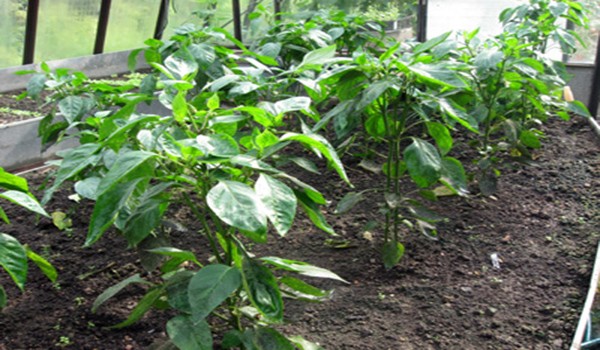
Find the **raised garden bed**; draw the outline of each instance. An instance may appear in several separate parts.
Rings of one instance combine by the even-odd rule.
[[[382,268],[375,242],[365,241],[363,229],[368,221],[378,219],[375,199],[365,202],[345,216],[332,215],[333,205],[327,209],[326,218],[349,245],[346,249],[327,248],[325,234],[318,232],[302,215],[285,240],[270,236],[269,253],[258,244],[254,251],[261,256],[270,253],[303,260],[333,270],[353,284],[347,285],[320,281],[319,286],[335,289],[331,299],[318,305],[288,301],[283,327],[287,334],[300,334],[328,349],[566,349],[572,337],[587,288],[599,232],[600,163],[597,138],[583,122],[553,122],[547,128],[548,142],[537,154],[538,164],[505,174],[495,198],[446,199],[434,208],[451,220],[440,227],[440,240],[435,242],[414,233],[405,238],[407,253],[399,265],[388,273]],[[164,324],[171,314],[154,311],[134,326],[117,331],[104,328],[123,320],[143,294],[143,288],[132,287],[96,314],[90,312],[91,303],[104,288],[140,271],[135,251],[114,250],[114,246],[124,246],[125,242],[115,233],[108,234],[90,249],[82,249],[91,208],[86,201],[78,205],[66,198],[72,193],[63,190],[48,207],[48,212],[61,211],[68,213],[74,224],[70,232],[61,232],[45,217],[35,224],[30,214],[15,208],[7,211],[14,223],[0,226],[0,230],[13,235],[50,259],[59,271],[58,284],[52,285],[33,267],[31,271],[26,292],[22,294],[1,274],[0,281],[7,289],[10,303],[0,316],[0,349],[45,349],[62,347],[77,349],[144,349],[166,338]],[[193,231],[198,227],[185,221],[191,214],[173,209],[168,216],[187,224],[189,231],[184,233],[173,232],[176,240],[192,247],[203,259],[208,253],[207,242]],[[304,174],[330,199],[338,201],[348,189],[334,177]],[[348,174],[359,191],[382,178],[360,169],[355,160],[347,159]],[[38,186],[46,175],[42,173],[27,175]],[[497,252],[501,269],[494,269],[489,256]]]

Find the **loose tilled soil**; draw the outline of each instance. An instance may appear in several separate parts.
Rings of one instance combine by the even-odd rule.
[[[280,327],[288,335],[299,334],[330,349],[566,349],[570,343],[587,290],[600,229],[600,144],[583,121],[566,123],[554,122],[548,127],[546,145],[537,154],[537,164],[504,172],[496,197],[445,198],[434,204],[436,210],[450,219],[440,227],[440,240],[434,241],[415,233],[406,233],[406,254],[398,267],[386,272],[380,263],[378,249],[381,232],[374,230],[375,242],[364,239],[363,228],[370,220],[380,220],[375,196],[343,217],[332,215],[335,204],[326,209],[327,218],[337,231],[353,247],[335,250],[323,243],[328,237],[313,227],[303,215],[299,215],[294,228],[285,239],[271,235],[269,251],[257,245],[254,252],[302,260],[331,269],[349,281],[348,285],[326,281],[311,281],[322,287],[336,289],[330,301],[316,304],[288,300],[286,304],[286,324]],[[91,209],[87,202],[79,206],[67,199],[69,191],[60,191],[48,207],[50,212],[60,210],[69,213],[74,225],[71,233],[59,232],[47,218],[36,223],[32,215],[15,208],[8,211],[14,223],[0,226],[1,231],[14,235],[51,260],[60,272],[58,284],[49,283],[35,267],[31,268],[26,292],[21,294],[2,273],[0,280],[10,296],[8,307],[0,313],[0,349],[145,349],[165,338],[164,324],[171,314],[154,310],[134,326],[119,331],[105,328],[122,321],[145,291],[142,287],[131,287],[94,314],[90,312],[91,303],[104,289],[141,270],[134,251],[125,249],[124,240],[111,231],[89,250],[82,247]],[[349,188],[332,175],[318,175],[300,174],[336,203]],[[348,173],[357,190],[371,187],[383,179],[360,168],[357,160],[347,159]],[[203,258],[207,257],[206,243],[193,230],[193,222],[188,233],[174,233],[173,241],[197,247],[196,252]],[[497,252],[501,268],[493,268],[489,256]],[[37,186],[44,176],[31,174],[30,181]],[[174,211],[171,215],[183,220],[189,214]]]

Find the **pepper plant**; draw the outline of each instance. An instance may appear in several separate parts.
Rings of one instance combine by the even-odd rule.
[[[318,130],[331,121],[339,138],[355,138],[359,130],[363,132],[365,140],[372,140],[367,154],[378,155],[378,147],[385,146],[381,169],[386,176],[385,186],[373,190],[380,193],[385,207],[384,243],[382,249],[383,260],[386,267],[391,268],[399,261],[405,251],[400,238],[401,227],[405,224],[416,228],[432,238],[436,233],[434,224],[442,219],[413,198],[415,193],[428,200],[436,200],[439,193],[465,194],[467,190],[465,172],[460,162],[448,155],[453,145],[451,131],[460,126],[477,133],[478,125],[451,97],[468,88],[462,77],[464,66],[457,62],[441,60],[429,51],[444,42],[448,34],[417,45],[409,51],[397,44],[378,56],[366,52],[355,53],[353,62],[327,71],[319,77],[319,85],[328,86],[331,93],[341,102],[315,125],[313,130]],[[338,212],[344,212],[360,201],[366,193],[351,192],[338,204]],[[408,187],[403,188],[401,180],[407,173],[419,190],[411,191]],[[431,188],[437,184],[445,186],[445,190]]]
[[[478,140],[478,150],[481,156],[477,161],[479,186],[482,193],[489,195],[495,192],[499,167],[506,158],[528,161],[532,158],[530,150],[540,148],[544,135],[539,126],[551,116],[558,116],[569,120],[569,112],[589,117],[586,107],[579,101],[563,101],[562,94],[568,78],[564,64],[549,57],[549,50],[553,44],[559,46],[558,54],[573,54],[578,37],[575,31],[564,29],[559,21],[567,20],[576,25],[586,25],[587,19],[584,10],[577,1],[532,0],[525,4],[505,10],[500,16],[504,31],[495,37],[483,40],[476,31],[463,34],[464,43],[456,46],[462,61],[472,66],[469,81],[472,85],[472,96],[462,99],[461,103],[482,124],[481,136]]]
[[[0,232],[0,266],[11,278],[17,287],[22,291],[24,290],[28,271],[28,260],[33,261],[51,281],[55,282],[57,277],[57,273],[54,267],[45,259],[33,251],[26,245],[21,244],[16,238],[8,234]],[[4,190],[0,194],[0,198],[21,206],[37,214],[50,217],[40,205],[30,192],[27,182],[24,178],[10,173],[0,167],[0,189]],[[4,308],[7,303],[7,295],[5,290],[0,284],[0,309]],[[10,219],[0,205],[0,219],[7,224],[10,224]]]
[[[302,339],[285,337],[269,326],[283,321],[283,296],[319,301],[330,294],[298,278],[304,276],[344,280],[332,272],[303,262],[277,257],[257,257],[249,250],[253,243],[267,243],[269,229],[284,237],[291,228],[298,204],[319,229],[334,234],[318,208],[327,202],[318,190],[276,167],[272,159],[286,158],[280,151],[292,143],[298,143],[326,159],[344,181],[349,180],[334,149],[325,138],[305,126],[301,132],[285,132],[284,116],[291,113],[310,110],[311,100],[307,97],[295,97],[258,103],[248,98],[248,105],[225,106],[220,96],[228,96],[225,91],[211,91],[211,83],[205,83],[205,51],[198,50],[193,34],[165,47],[158,43],[146,52],[151,64],[159,73],[150,75],[156,82],[150,85],[156,90],[122,94],[113,98],[127,102],[123,107],[96,111],[76,125],[71,136],[79,138],[81,145],[63,154],[53,184],[46,191],[44,201],[50,200],[54,191],[68,180],[74,181],[74,189],[79,196],[95,201],[85,245],[93,245],[112,225],[122,234],[131,247],[136,247],[146,268],[160,276],[160,282],[147,280],[135,275],[108,289],[95,301],[94,310],[132,282],[148,285],[147,291],[127,320],[114,327],[131,326],[152,307],[176,309],[179,314],[168,322],[167,331],[171,342],[181,349],[213,349],[213,342],[210,325],[220,319],[227,323],[232,331],[226,333],[221,346],[227,348],[262,349],[269,346],[279,349],[304,348],[308,343]],[[199,232],[206,240],[211,255],[207,262],[195,255],[189,247],[179,247],[176,241],[169,245],[165,227],[167,209],[175,203],[187,207],[201,228]],[[136,106],[152,98],[156,97],[170,112],[165,116],[137,113]],[[161,263],[148,254],[165,258]],[[187,269],[184,263],[194,266]]]

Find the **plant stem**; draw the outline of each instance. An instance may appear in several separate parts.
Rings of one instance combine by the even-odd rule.
[[[212,250],[218,262],[222,264],[223,263],[222,259],[211,230],[206,219],[206,216],[202,214],[195,204],[191,200],[188,194],[184,192],[184,199],[189,208],[190,208],[196,217],[200,220],[202,224]]]

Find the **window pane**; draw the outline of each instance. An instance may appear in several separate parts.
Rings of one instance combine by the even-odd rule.
[[[101,0],[53,0],[51,1],[40,1],[39,17],[35,53],[35,62],[72,57],[92,55],[96,33]]]
[[[169,12],[168,25],[163,38],[167,38],[173,35],[175,29],[186,23],[192,23],[201,26],[222,27],[227,29],[233,34],[232,3],[230,0],[180,0],[173,2]]]
[[[417,0],[376,0],[378,1],[369,0],[282,0],[282,12],[288,13],[291,18],[298,16],[302,16],[302,13],[307,11],[328,10],[341,10],[350,15],[362,16],[368,20],[372,20],[383,21],[387,27],[388,34],[402,40],[408,39],[416,37],[417,20],[418,4]]]
[[[27,8],[26,2],[17,0],[0,0],[0,68],[20,65],[22,60],[23,44],[25,33],[26,14]]]
[[[570,62],[583,63],[594,63],[598,40],[598,37],[600,33],[600,2],[597,0],[581,0],[582,4],[590,11],[589,15],[590,21],[590,29],[580,28],[575,29],[586,44],[586,48],[578,43],[577,48],[577,52],[570,58]]]
[[[113,0],[112,3],[105,47],[105,52],[118,51],[142,47],[145,40],[153,37],[159,10],[161,0]]]

